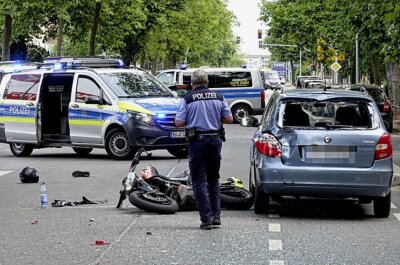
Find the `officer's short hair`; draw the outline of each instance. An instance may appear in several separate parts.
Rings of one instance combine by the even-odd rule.
[[[208,83],[208,77],[207,73],[203,70],[200,69],[193,72],[191,77],[191,81],[193,85],[207,85]]]

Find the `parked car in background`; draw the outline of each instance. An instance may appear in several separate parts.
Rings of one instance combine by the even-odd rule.
[[[261,72],[263,78],[264,84],[265,89],[273,89],[280,88],[281,86],[281,81],[279,77],[278,72],[274,70],[263,70],[259,71]]]
[[[374,100],[378,107],[381,114],[383,120],[384,120],[386,128],[387,128],[388,132],[393,132],[393,109],[389,99],[383,89],[376,85],[372,85],[358,84],[356,85],[351,85],[350,84],[349,89],[355,91],[359,91],[368,93]]]
[[[279,76],[280,81],[282,85],[286,84],[286,80],[284,76]]]
[[[325,84],[321,81],[323,80],[304,80],[302,84],[302,89],[323,89],[325,88]]]
[[[261,115],[264,110],[266,97],[263,82],[260,71],[257,69],[245,68],[214,68],[204,67],[202,68],[208,75],[209,83],[208,87],[213,90],[216,90],[224,96],[232,112],[235,122],[239,123],[242,118],[251,115]],[[172,84],[168,86],[171,90],[178,92],[176,93],[181,96],[191,90],[191,74],[199,68],[192,68],[190,69],[172,69],[161,71],[156,77],[167,85],[167,81]]]
[[[333,90],[299,90],[295,89],[285,92],[275,91],[265,110],[260,122],[255,117],[247,117],[240,122],[243,127],[258,127],[252,139],[252,145],[250,153],[250,165],[249,186],[255,197],[254,213],[268,213],[270,198],[280,200],[290,196],[298,197],[348,198],[353,199],[361,203],[372,203],[376,217],[389,217],[391,205],[391,186],[393,179],[393,165],[392,156],[393,150],[390,135],[385,128],[376,105],[371,97],[355,91]]]
[[[317,76],[298,76],[295,83],[295,88],[297,89],[301,89],[303,86],[304,81],[307,80],[317,80],[323,82],[323,80]]]

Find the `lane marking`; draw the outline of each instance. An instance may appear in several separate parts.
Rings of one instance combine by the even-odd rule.
[[[282,250],[282,241],[280,240],[275,240],[269,239],[269,250],[271,251],[275,251]]]
[[[270,260],[269,263],[269,265],[284,265],[284,262],[281,260]]]
[[[12,172],[13,171],[0,171],[0,176],[5,175]]]
[[[104,250],[94,262],[93,264],[99,264],[102,262],[103,258],[111,249],[115,244],[116,243],[120,242],[121,240],[124,236],[137,222],[140,216],[139,214],[136,219],[133,220],[131,224],[129,224],[126,228],[115,240],[116,241],[111,242],[105,250],[104,248]]]
[[[271,218],[279,218],[280,217],[279,214],[269,214],[268,217]]]
[[[393,209],[397,209],[397,208],[392,202],[391,204],[391,208]]]
[[[394,213],[394,215],[400,222],[400,213]]]
[[[275,223],[272,223],[268,224],[269,233],[270,232],[281,232],[281,228],[280,224]]]
[[[166,176],[168,178],[170,178],[172,173],[173,173],[178,165],[179,163],[180,165],[181,160],[180,158],[177,162],[168,173]]]

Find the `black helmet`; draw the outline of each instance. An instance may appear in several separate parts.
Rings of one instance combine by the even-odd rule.
[[[22,183],[37,183],[39,180],[39,176],[37,175],[37,171],[35,168],[25,167],[21,172],[19,176]]]

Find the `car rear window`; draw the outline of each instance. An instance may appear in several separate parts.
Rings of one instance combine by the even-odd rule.
[[[373,108],[371,104],[366,101],[342,101],[332,100],[328,101],[292,100],[281,102],[279,114],[280,124],[284,127],[305,127],[327,129],[352,128],[372,128],[371,112],[373,112]]]
[[[374,99],[374,101],[380,102],[384,102],[385,100],[385,96],[384,92],[378,89],[367,89],[368,94]]]

